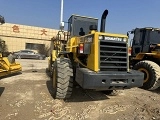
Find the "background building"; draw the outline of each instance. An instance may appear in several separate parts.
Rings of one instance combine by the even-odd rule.
[[[51,38],[56,38],[56,36],[58,32],[58,30],[54,29],[45,28],[32,26],[22,25],[18,24],[6,23],[0,26],[0,39],[4,40],[6,45],[7,45],[8,49],[9,52],[13,52],[15,51],[27,49],[36,50],[38,46],[39,47],[49,47],[50,45]]]

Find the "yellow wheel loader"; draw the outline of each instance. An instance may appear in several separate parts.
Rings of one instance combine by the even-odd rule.
[[[105,24],[106,18],[108,14],[108,10],[105,10],[102,15],[100,33],[97,29],[98,23],[98,19],[90,17],[77,15],[73,14],[68,20],[68,27],[67,42],[59,38],[52,41],[53,47],[50,57],[49,62],[49,70],[52,76],[52,82],[54,91],[53,96],[56,99],[65,99],[69,98],[72,94],[73,87],[75,82],[79,84],[83,89],[90,89],[98,91],[106,91],[122,89],[127,89],[135,87],[139,87],[143,85],[143,81],[144,75],[143,73],[137,70],[129,70],[128,43],[128,35],[105,33]],[[59,31],[63,34],[65,31]]]
[[[133,39],[131,41],[131,48],[130,63],[130,67],[136,70],[138,70],[144,73],[144,76],[143,85],[141,88],[148,90],[154,90],[160,87],[160,49],[160,29],[151,27],[146,27],[142,28],[136,28],[131,31],[127,32],[128,36],[131,34],[133,35]]]
[[[4,57],[3,54],[3,48],[5,44],[5,41],[0,40],[0,77],[10,75],[14,73],[20,72],[22,69],[21,65],[20,64],[15,62],[14,58],[10,55],[8,57]],[[3,17],[1,15],[0,18],[0,23],[3,24],[5,23],[5,21]]]

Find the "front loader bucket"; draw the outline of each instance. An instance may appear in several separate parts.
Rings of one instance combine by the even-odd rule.
[[[1,57],[0,60],[0,77],[5,76],[12,74],[21,72],[22,71],[22,67],[19,63],[15,62],[14,63],[10,63],[7,57]]]

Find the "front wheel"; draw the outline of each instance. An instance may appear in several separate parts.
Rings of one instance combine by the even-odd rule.
[[[143,60],[145,61],[141,61],[136,64],[133,68],[133,69],[138,70],[144,73],[144,77],[143,86],[139,88],[141,88],[147,90],[153,90],[157,89],[160,85],[160,72],[159,74],[160,69],[159,65],[153,62],[148,60]]]
[[[54,91],[53,93],[53,97],[56,99],[65,99],[70,97],[72,93],[73,83],[73,74],[72,65],[69,59],[67,58],[57,58],[55,62],[54,63],[53,70],[53,74],[52,83]]]

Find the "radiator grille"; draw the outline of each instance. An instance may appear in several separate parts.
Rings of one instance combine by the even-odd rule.
[[[100,41],[100,70],[103,71],[127,71],[127,44],[125,42],[117,41],[101,40]]]

